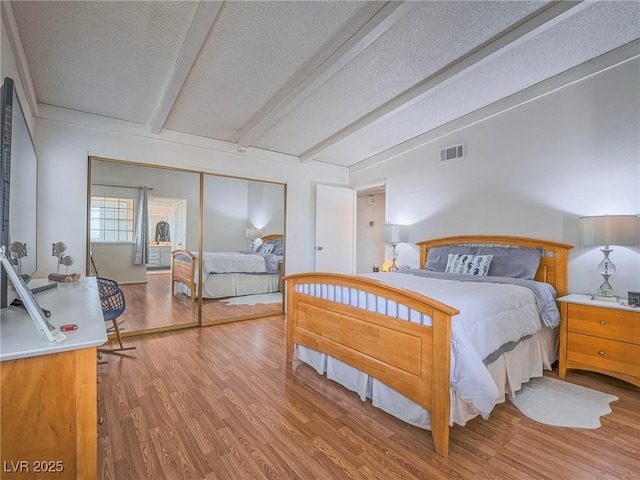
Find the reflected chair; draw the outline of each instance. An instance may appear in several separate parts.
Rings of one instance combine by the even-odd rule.
[[[132,350],[137,347],[124,347],[121,336],[119,325],[123,322],[119,322],[118,319],[123,313],[126,307],[126,303],[124,294],[115,281],[97,276],[97,285],[105,322],[112,322],[113,326],[107,329],[107,333],[115,333],[117,340],[119,344],[119,348],[108,349],[98,348],[99,358],[101,358],[101,353],[118,354],[122,351]]]

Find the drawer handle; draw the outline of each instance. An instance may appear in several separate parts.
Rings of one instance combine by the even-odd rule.
[[[599,323],[601,325],[605,325],[605,321],[604,320],[600,320]]]
[[[99,417],[98,420],[98,425],[102,425],[104,421],[103,417]]]
[[[604,351],[600,351],[597,353],[601,356],[604,356],[605,354],[605,352]]]

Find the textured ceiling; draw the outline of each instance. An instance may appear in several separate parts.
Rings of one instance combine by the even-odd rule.
[[[36,103],[147,126],[150,134],[181,132],[226,142],[242,151],[261,149],[343,166],[352,166],[631,42],[637,56],[640,33],[640,2],[451,1],[377,2],[353,1],[249,1],[216,2],[138,1],[22,1],[3,2],[3,28],[12,24],[26,64]]]

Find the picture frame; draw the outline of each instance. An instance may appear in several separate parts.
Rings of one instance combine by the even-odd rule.
[[[8,259],[3,252],[1,256],[1,262],[2,266],[6,272],[11,283],[18,293],[19,297],[37,329],[42,331],[50,342],[60,342],[66,339],[66,336],[56,327],[48,321],[42,309],[35,298],[33,294],[22,277],[17,274],[10,263]]]

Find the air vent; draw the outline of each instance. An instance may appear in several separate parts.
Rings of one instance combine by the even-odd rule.
[[[448,147],[441,149],[440,154],[440,161],[443,162],[450,161],[462,158],[464,158],[465,154],[465,149],[463,144],[459,144],[461,145],[456,145]]]

